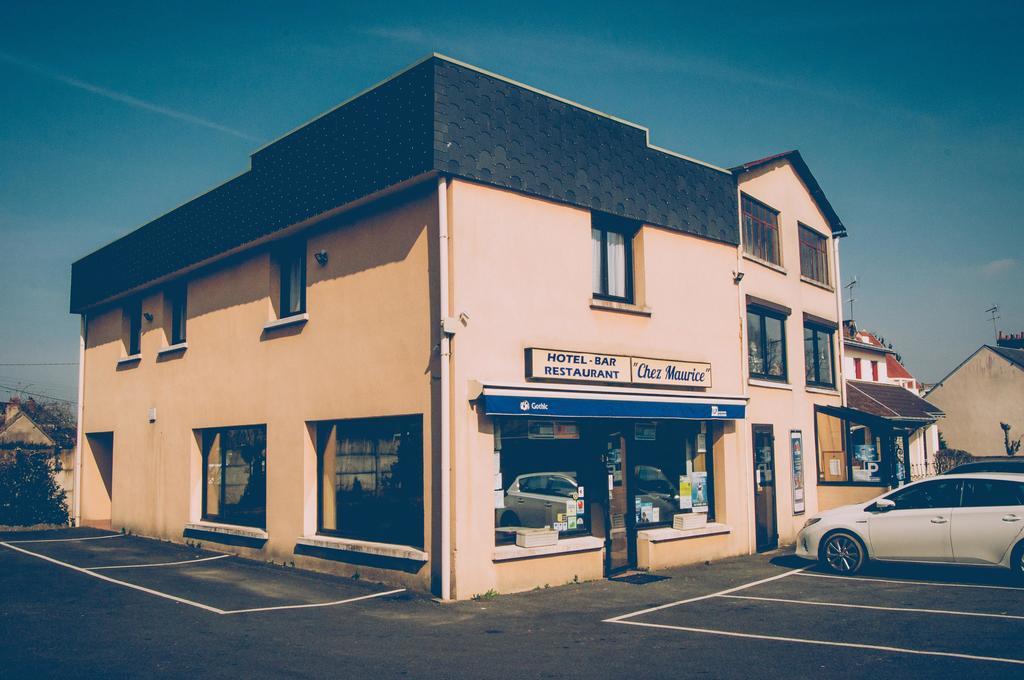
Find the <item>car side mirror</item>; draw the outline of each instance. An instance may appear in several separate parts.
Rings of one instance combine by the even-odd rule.
[[[888,512],[896,507],[896,503],[889,499],[883,498],[876,501],[874,505],[875,509],[881,512]]]

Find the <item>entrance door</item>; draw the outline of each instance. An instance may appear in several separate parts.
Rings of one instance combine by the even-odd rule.
[[[769,425],[752,425],[753,449],[755,525],[756,533],[756,548],[758,552],[776,548],[778,541],[777,529],[774,442],[773,427]]]
[[[614,432],[609,435],[606,441],[606,449],[604,453],[604,462],[607,473],[607,482],[608,496],[606,506],[606,570],[609,574],[631,568],[633,564],[633,552],[630,545],[631,541],[627,524],[628,499],[628,481],[625,438],[621,432]]]

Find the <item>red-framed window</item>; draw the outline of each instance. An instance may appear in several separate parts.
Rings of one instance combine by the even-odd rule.
[[[854,358],[855,379],[862,379],[862,360],[859,358]]]
[[[775,264],[781,264],[778,219],[778,211],[743,193],[741,201],[744,245],[744,251],[748,254],[765,261]]]

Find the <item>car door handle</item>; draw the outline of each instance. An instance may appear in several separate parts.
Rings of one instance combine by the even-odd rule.
[[[1008,514],[1001,518],[1003,522],[1016,522],[1021,521],[1021,518],[1013,514]]]
[[[941,517],[933,517],[930,521],[932,522],[930,523],[940,524],[944,524],[948,522],[948,520],[944,517],[939,516]]]

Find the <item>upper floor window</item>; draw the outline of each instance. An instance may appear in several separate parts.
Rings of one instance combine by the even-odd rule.
[[[856,357],[854,360],[855,378],[859,380],[862,379],[862,359]]]
[[[632,239],[637,230],[635,223],[596,213],[592,217],[592,292],[595,297],[625,302],[633,302],[633,260]]]
[[[278,262],[280,271],[279,319],[304,313],[306,305],[306,245],[304,241],[290,242],[280,250]]]
[[[177,345],[186,342],[187,293],[187,284],[182,284],[169,290],[167,294],[170,317],[170,324],[168,336],[170,345]]]
[[[133,356],[141,354],[141,336],[142,306],[140,300],[133,300],[125,305],[123,312],[126,328],[125,349],[128,356]]]
[[[749,370],[750,377],[780,381],[787,380],[787,368],[785,330],[785,316],[780,313],[759,307],[747,306],[747,322]]]
[[[879,367],[877,361],[871,361],[872,377],[873,382],[879,382]]]
[[[833,368],[833,330],[812,324],[805,324],[804,331],[804,342],[806,381],[808,385],[824,387],[835,387]]]
[[[781,264],[781,260],[779,240],[778,211],[777,211],[743,193],[741,202],[743,229],[744,251],[748,254],[765,261],[775,264]]]
[[[800,262],[802,275],[825,285],[829,285],[828,248],[827,250],[828,238],[820,233],[801,224],[799,228]]]

